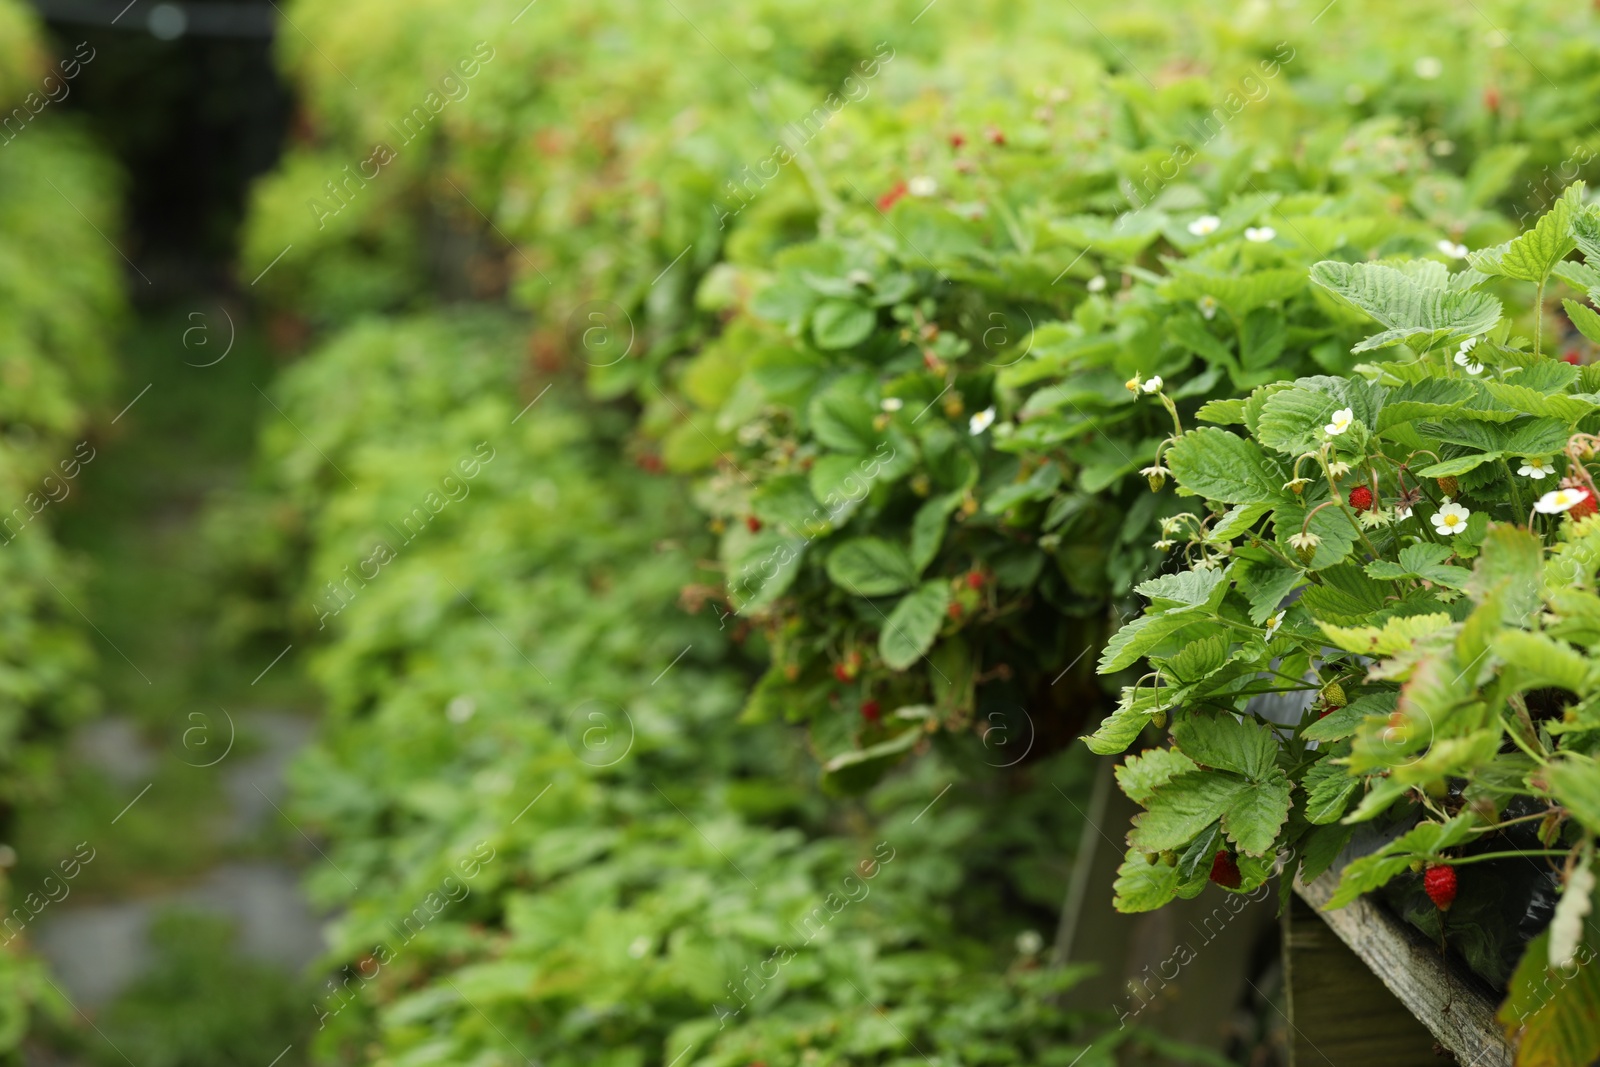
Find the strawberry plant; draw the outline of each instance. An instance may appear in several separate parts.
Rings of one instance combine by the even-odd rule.
[[[1186,425],[1169,401],[1174,426],[1155,453],[1177,511],[1163,520],[1164,571],[1136,587],[1147,606],[1105,646],[1099,671],[1127,678],[1118,707],[1087,740],[1094,752],[1115,754],[1162,730],[1171,742],[1127,757],[1116,776],[1139,806],[1115,893],[1118,909],[1140,912],[1201,891],[1207,880],[1246,893],[1283,867],[1284,881],[1320,877],[1351,842],[1362,855],[1341,867],[1330,908],[1385,887],[1401,896],[1423,890],[1432,904],[1407,916],[1457,948],[1489,980],[1505,984],[1524,945],[1483,919],[1498,907],[1518,912],[1531,894],[1560,892],[1549,934],[1518,973],[1512,993],[1572,963],[1587,942],[1595,835],[1600,678],[1596,665],[1600,528],[1591,511],[1600,424],[1600,369],[1559,361],[1541,347],[1546,295],[1558,284],[1576,289],[1563,305],[1575,328],[1600,337],[1600,319],[1586,301],[1600,299],[1600,213],[1575,185],[1525,234],[1473,254],[1460,272],[1428,259],[1322,260],[1309,273],[1316,287],[1384,327],[1353,346],[1354,369],[1261,385],[1242,398],[1209,401]],[[1600,1052],[1599,1034],[1573,1023],[1600,1008],[1589,985],[1573,982],[1566,993],[1507,1022],[1522,1033],[1522,1062],[1587,1062]],[[1238,877],[1215,876],[1223,855],[1230,858]],[[1528,884],[1528,866],[1549,873],[1548,884]]]

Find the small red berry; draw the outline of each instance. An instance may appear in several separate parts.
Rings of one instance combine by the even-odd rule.
[[[882,212],[887,212],[901,199],[908,194],[908,184],[904,181],[899,181],[887,192],[878,198],[877,207]]]
[[[974,590],[981,589],[985,581],[984,574],[980,571],[975,569],[966,574],[965,579],[967,587]]]
[[[1223,887],[1233,889],[1239,887],[1242,880],[1240,870],[1234,857],[1228,851],[1224,850],[1218,852],[1214,859],[1209,877],[1211,881]]]
[[[664,469],[664,465],[660,457],[651,453],[643,453],[637,459],[637,465],[646,472],[652,474],[660,474]]]
[[[1374,501],[1374,496],[1370,488],[1364,485],[1359,485],[1351,489],[1348,497],[1350,506],[1358,512],[1364,512],[1372,508]]]
[[[948,605],[947,613],[952,620],[959,620],[962,612],[961,605],[957,602],[953,601]]]
[[[745,518],[746,526],[751,533],[758,533],[763,527],[761,520],[754,515],[750,515]]]
[[[1584,487],[1576,487],[1585,497],[1566,511],[1569,518],[1575,520],[1594,515],[1600,510],[1593,493]]]
[[[1431,865],[1425,870],[1423,882],[1426,893],[1440,911],[1448,911],[1457,894],[1457,876],[1453,867],[1448,865]]]
[[[836,679],[841,682],[850,682],[853,678],[853,674],[844,663],[838,663],[833,666],[832,670]]]
[[[1005,134],[999,128],[992,126],[986,128],[984,136],[989,142],[998,146],[1003,146],[1006,142]]]
[[[879,702],[875,700],[867,700],[862,703],[860,710],[863,717],[870,721],[875,722],[879,721],[881,715]]]
[[[950,133],[949,142],[952,148],[958,150],[966,143],[966,138],[960,131]]]
[[[1483,102],[1486,109],[1497,112],[1501,105],[1501,95],[1497,87],[1491,85],[1485,88],[1483,95]]]
[[[1578,350],[1569,350],[1560,358],[1564,362],[1576,366],[1581,365],[1581,358]]]

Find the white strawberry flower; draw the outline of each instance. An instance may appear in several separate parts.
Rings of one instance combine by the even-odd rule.
[[[1543,514],[1553,514],[1564,513],[1587,498],[1588,494],[1586,490],[1571,488],[1563,488],[1543,494],[1534,506],[1536,511]]]
[[[1334,412],[1329,423],[1324,428],[1326,433],[1332,436],[1342,435],[1348,430],[1353,422],[1353,409],[1347,407]]]
[[[1553,473],[1553,466],[1547,458],[1541,457],[1525,457],[1522,464],[1517,473],[1534,480],[1541,480]]]
[[[1247,240],[1256,243],[1263,243],[1271,241],[1276,237],[1276,231],[1269,226],[1247,228],[1244,233]]]
[[[1214,318],[1219,307],[1219,302],[1213,297],[1209,295],[1203,295],[1198,301],[1198,306],[1204,318],[1210,320]]]
[[[1195,236],[1207,236],[1214,233],[1219,229],[1221,221],[1219,217],[1207,214],[1200,217],[1187,225],[1188,232]]]
[[[1468,338],[1462,342],[1453,360],[1456,364],[1465,368],[1468,374],[1475,376],[1483,372],[1485,366],[1471,358],[1469,353],[1475,348],[1479,339],[1475,336]]]
[[[1443,535],[1452,535],[1464,531],[1471,513],[1469,509],[1457,503],[1446,501],[1430,519],[1437,532]]]
[[[1142,391],[1147,394],[1152,394],[1160,391],[1164,383],[1161,375],[1155,375],[1143,383],[1142,387]]]
[[[1408,519],[1412,517],[1413,509],[1411,505],[1397,505],[1394,511],[1395,521],[1400,521]]]
[[[969,423],[969,430],[972,435],[978,435],[984,432],[994,423],[996,415],[995,407],[991,406],[971,416]]]
[[[1469,251],[1464,244],[1454,243],[1447,239],[1442,239],[1435,245],[1438,251],[1448,257],[1454,259],[1465,259]]]
[[[1435,80],[1441,76],[1443,69],[1443,62],[1434,56],[1422,56],[1417,59],[1414,65],[1414,72],[1420,78],[1426,80]]]
[[[904,403],[903,399],[898,397],[888,397],[881,400],[880,408],[887,413],[902,410]]]
[[[1314,533],[1308,531],[1291,535],[1288,539],[1289,544],[1298,550],[1312,550],[1321,543],[1320,537]]]
[[[1104,276],[1098,274],[1088,280],[1086,286],[1087,290],[1092,293],[1096,293],[1103,292],[1107,286],[1107,282]]]
[[[911,195],[919,197],[929,197],[936,194],[938,187],[936,180],[932,177],[923,175],[912,177],[907,184],[907,190]]]
[[[1282,625],[1286,614],[1283,610],[1268,618],[1265,629],[1265,640],[1271,641]]]

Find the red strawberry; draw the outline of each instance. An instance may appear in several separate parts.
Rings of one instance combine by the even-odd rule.
[[[1488,110],[1497,112],[1501,105],[1501,94],[1495,86],[1491,85],[1485,88],[1483,95],[1483,101],[1484,105]]]
[[[1358,485],[1350,491],[1348,499],[1351,506],[1358,512],[1364,512],[1372,508],[1374,501],[1374,496],[1370,488],[1364,485]]]
[[[948,606],[947,613],[952,620],[959,620],[962,612],[959,602],[951,601]]]
[[[886,193],[877,200],[877,207],[882,212],[887,212],[901,199],[908,194],[908,187],[906,181],[899,181]]]
[[[1224,850],[1218,852],[1214,859],[1209,877],[1211,881],[1226,888],[1234,889],[1239,887],[1242,881],[1240,870],[1234,857],[1228,851]]]
[[[1446,865],[1430,865],[1424,872],[1423,886],[1428,896],[1440,911],[1448,911],[1457,894],[1457,876],[1453,867]]]
[[[758,533],[762,528],[762,523],[760,519],[753,515],[749,515],[744,519],[747,527],[751,533]]]
[[[1584,494],[1584,498],[1570,508],[1567,512],[1569,518],[1575,520],[1594,515],[1600,510],[1593,493],[1584,487],[1575,487]]]
[[[853,674],[844,663],[838,663],[833,666],[832,670],[836,679],[841,682],[850,682],[853,678]]]
[[[870,721],[875,722],[879,721],[881,715],[879,702],[875,700],[867,700],[862,703],[860,710],[863,717]]]
[[[975,569],[966,573],[965,580],[968,588],[975,590],[981,589],[984,583],[984,574],[980,571]]]
[[[966,140],[965,136],[959,131],[950,133],[949,142],[953,149],[958,150],[965,144]]]
[[[1576,366],[1581,365],[1581,358],[1579,352],[1575,350],[1570,350],[1560,358],[1564,362]]]
[[[985,138],[993,144],[999,146],[1003,146],[1006,142],[1005,134],[999,128],[992,126],[988,126],[985,131]]]

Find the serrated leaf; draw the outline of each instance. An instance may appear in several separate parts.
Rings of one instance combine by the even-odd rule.
[[[1499,633],[1490,645],[1501,660],[1517,668],[1529,676],[1525,687],[1554,686],[1583,695],[1588,691],[1592,674],[1589,659],[1568,645],[1539,633],[1517,630]]]
[[[1569,298],[1563,298],[1562,303],[1569,319],[1573,325],[1582,335],[1593,343],[1600,344],[1600,315],[1588,307]]]
[[[1300,736],[1306,741],[1329,742],[1342,740],[1354,734],[1368,717],[1380,716],[1387,718],[1395,709],[1398,699],[1398,693],[1390,691],[1362,696],[1343,708],[1335,709],[1307,727]]]
[[[1216,569],[1202,571],[1188,570],[1160,576],[1144,581],[1134,588],[1136,592],[1157,602],[1191,606],[1207,603],[1225,579],[1223,572]]]
[[[1263,856],[1273,851],[1279,832],[1286,821],[1292,804],[1291,800],[1292,784],[1282,772],[1274,768],[1273,774],[1262,781],[1251,783],[1248,788],[1237,796],[1222,815],[1222,828],[1241,853]]]
[[[1180,774],[1196,770],[1194,762],[1176,749],[1164,748],[1153,748],[1142,753],[1130,756],[1115,768],[1115,776],[1125,795],[1140,805],[1146,803],[1155,790]]]
[[[1272,730],[1263,724],[1241,720],[1229,715],[1195,713],[1175,723],[1172,730],[1175,745],[1192,760],[1205,767],[1234,772],[1254,781],[1263,779],[1274,770],[1278,743]]]
[[[1576,183],[1540,218],[1533,228],[1504,245],[1471,253],[1468,258],[1472,268],[1489,275],[1497,275],[1544,285],[1555,266],[1577,246],[1572,234],[1571,220],[1575,203],[1571,196],[1574,188],[1579,190],[1577,195],[1581,197],[1581,183]]]
[[[1124,687],[1118,706],[1101,721],[1094,733],[1083,738],[1090,750],[1098,755],[1111,755],[1122,752],[1138,737],[1155,713],[1164,707],[1162,690],[1148,687]]]
[[[1212,525],[1208,538],[1212,543],[1223,543],[1241,535],[1270,511],[1272,507],[1271,503],[1236,504]]]
[[[1307,793],[1305,807],[1307,820],[1315,826],[1337,822],[1346,811],[1349,801],[1361,784],[1361,780],[1346,767],[1331,762],[1332,757],[1324,757],[1308,770],[1302,784]]]
[[[1148,803],[1147,810],[1134,817],[1133,828],[1128,836],[1129,843],[1147,851],[1159,851],[1183,847],[1211,823],[1223,817],[1237,800],[1254,790],[1251,784],[1233,775],[1203,772],[1191,772],[1174,778],[1155,792]]]
[[[1600,765],[1591,759],[1570,752],[1562,759],[1551,763],[1544,772],[1554,796],[1580,823],[1592,832],[1600,832]]]
[[[1318,625],[1333,644],[1346,651],[1373,656],[1388,656],[1409,650],[1417,639],[1444,629],[1452,624],[1452,616],[1442,613],[1389,618],[1382,627],[1342,627],[1319,621]]]
[[[1407,271],[1385,264],[1324,261],[1312,266],[1311,280],[1389,328],[1352,349],[1357,352],[1384,347],[1409,339],[1425,337],[1431,342],[1448,336],[1486,333],[1500,318],[1501,303],[1486,293],[1453,290],[1440,285],[1432,286]]]
[[[1280,499],[1285,495],[1282,487],[1286,479],[1282,467],[1270,458],[1253,442],[1220,428],[1203,427],[1188,432],[1178,439],[1167,454],[1168,465],[1178,483],[1202,497],[1227,503],[1255,503]]]
[[[1176,868],[1159,862],[1151,863],[1146,854],[1137,849],[1128,849],[1118,870],[1114,888],[1114,908],[1121,913],[1137,913],[1155,910],[1170,902],[1176,895],[1180,879]]]
[[[945,620],[950,600],[950,590],[947,581],[937,579],[924,583],[901,599],[890,612],[880,633],[879,652],[886,665],[895,670],[905,670],[922,658],[931,646]]]
[[[1241,398],[1212,399],[1199,408],[1195,417],[1200,421],[1221,425],[1236,425],[1244,423],[1245,401]]]
[[[1112,673],[1130,666],[1167,636],[1202,618],[1191,609],[1175,609],[1159,614],[1142,616],[1122,626],[1111,638],[1102,653],[1097,670],[1102,674]]]

